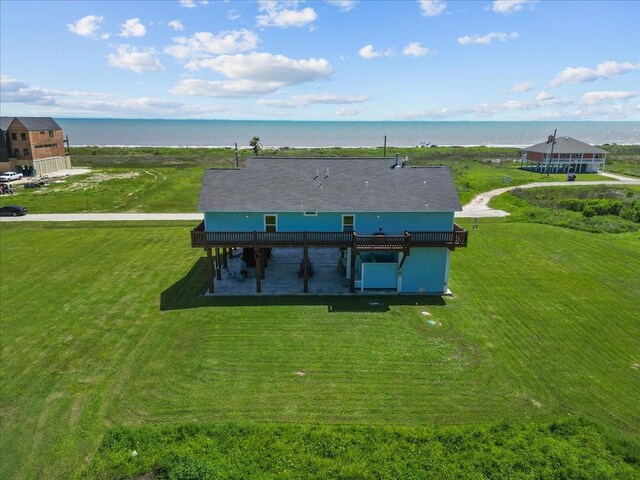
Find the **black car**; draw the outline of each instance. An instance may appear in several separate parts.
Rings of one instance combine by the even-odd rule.
[[[7,205],[0,208],[0,216],[21,216],[27,214],[27,210],[25,207],[17,205]]]

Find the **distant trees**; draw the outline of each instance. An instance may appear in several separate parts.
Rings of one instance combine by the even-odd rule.
[[[255,155],[259,155],[259,152],[262,147],[260,143],[260,138],[255,136],[250,140],[249,144],[252,148],[254,152]]]

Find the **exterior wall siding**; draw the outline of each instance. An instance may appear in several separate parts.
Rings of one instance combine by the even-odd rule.
[[[53,137],[49,137],[49,131],[45,130],[43,135],[40,131],[30,131],[29,136],[31,143],[31,155],[34,160],[53,157],[64,157],[64,151],[63,134],[62,130],[53,130]]]
[[[277,215],[277,230],[281,232],[294,231],[342,231],[342,214],[355,215],[355,232],[361,234],[373,234],[381,230],[385,234],[401,234],[407,231],[453,231],[454,212],[400,212],[388,213],[354,212],[328,213],[318,212],[316,216],[306,216],[301,212],[205,212],[205,230],[214,232],[225,231],[264,231],[264,214]]]
[[[10,150],[10,155],[16,159],[16,164],[21,165],[33,165],[33,160],[37,160],[55,157],[65,157],[63,137],[63,133],[61,129],[52,130],[54,137],[50,137],[49,130],[34,130],[30,131],[25,128],[19,120],[14,119],[11,123],[7,130],[7,137]],[[28,155],[23,154],[26,148],[28,151]],[[25,135],[26,139],[22,140],[22,135]],[[15,149],[18,149],[18,154],[16,155]],[[16,138],[13,138],[14,133]]]
[[[24,164],[31,164],[32,157],[31,146],[29,139],[29,131],[20,123],[14,120],[10,125],[7,131],[9,138],[9,143],[12,156],[16,158],[16,163],[21,165]],[[24,153],[24,149],[28,149],[29,154],[25,156]],[[22,141],[22,135],[25,135],[26,139]],[[16,149],[18,150],[18,154],[16,156]],[[15,134],[15,139],[13,138],[13,134]]]
[[[450,251],[446,248],[413,248],[405,261],[402,270],[402,284],[401,291],[404,293],[427,293],[440,294],[445,293],[448,289],[448,273],[449,257]]]

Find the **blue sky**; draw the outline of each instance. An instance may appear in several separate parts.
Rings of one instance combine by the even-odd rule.
[[[526,0],[464,1],[223,1],[182,0],[148,1],[49,1],[39,2],[0,0],[0,72],[2,76],[0,95],[2,115],[39,115],[63,117],[351,120],[640,120],[640,1],[530,1]]]

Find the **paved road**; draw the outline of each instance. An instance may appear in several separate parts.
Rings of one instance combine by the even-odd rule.
[[[493,209],[488,206],[489,201],[496,196],[516,188],[556,187],[580,185],[640,185],[640,179],[636,179],[612,174],[602,174],[617,180],[566,182],[538,182],[522,185],[502,188],[479,194],[463,207],[462,212],[456,212],[456,218],[484,218],[509,216],[508,212]],[[198,221],[203,219],[203,213],[85,213],[74,213],[72,214],[30,214],[23,217],[0,217],[0,221],[4,222],[19,221],[47,221],[56,222],[79,221],[134,221],[157,220],[177,220]]]
[[[490,200],[499,195],[517,188],[524,189],[540,187],[556,187],[584,185],[640,185],[640,179],[631,178],[610,174],[601,174],[618,180],[585,181],[569,182],[538,182],[522,185],[502,188],[482,193],[473,198],[469,203],[463,206],[463,210],[454,214],[458,218],[478,218],[501,217],[508,216],[510,213],[500,210],[493,209],[488,206]]]

